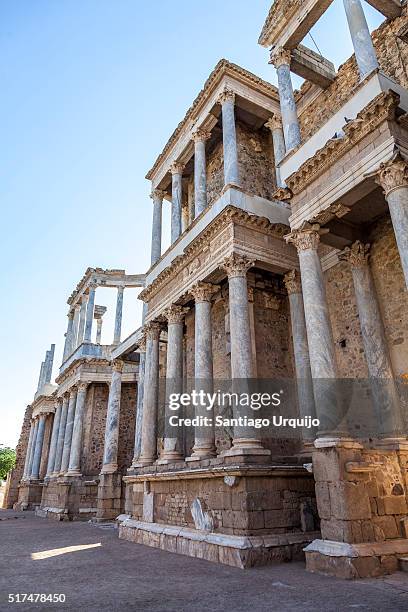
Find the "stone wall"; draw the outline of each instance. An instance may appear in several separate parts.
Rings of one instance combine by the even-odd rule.
[[[123,383],[121,391],[121,401],[120,408],[119,431],[118,464],[119,471],[124,472],[131,465],[134,452],[135,420],[136,416],[136,407],[137,391],[136,384],[132,383]]]
[[[105,383],[92,383],[88,388],[86,400],[81,464],[82,468],[82,473],[88,476],[97,476],[100,472],[102,466],[104,447],[104,442],[109,386]]]
[[[32,407],[29,405],[26,409],[18,443],[16,449],[16,464],[9,477],[7,483],[7,487],[3,502],[3,507],[11,509],[18,499],[18,485],[23,475],[27,449],[30,434]]]

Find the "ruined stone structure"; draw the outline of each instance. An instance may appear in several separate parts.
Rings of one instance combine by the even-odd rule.
[[[343,0],[355,54],[336,71],[332,63],[300,43],[330,4],[329,0],[275,0],[262,30],[259,43],[271,49],[271,63],[277,69],[278,88],[226,60],[220,61],[145,178],[151,181],[153,210],[151,264],[145,275],[130,276],[121,271],[89,270],[71,297],[64,359],[54,387],[45,374],[25,421],[18,466],[9,489],[9,504],[15,500],[16,480],[20,480],[17,507],[37,507],[41,516],[119,520],[119,537],[171,551],[241,567],[306,557],[307,569],[349,578],[375,576],[396,570],[399,556],[408,553],[408,454],[407,425],[408,343],[407,285],[408,281],[408,15],[397,0],[369,1],[388,18],[370,37],[361,0]],[[239,420],[245,412],[239,403],[189,406],[178,417],[196,419],[179,427],[171,426],[171,396],[199,389],[210,393],[221,386],[236,393],[273,387],[283,394],[289,398],[280,405],[281,415],[319,420],[318,428],[300,428],[297,435],[252,428]],[[92,318],[102,321],[103,308],[94,305],[95,285],[119,287],[114,341],[107,347],[91,341]],[[140,296],[144,303],[142,327],[120,342],[121,288],[131,285],[144,286]],[[164,253],[161,246],[163,204],[171,206],[171,245]],[[306,79],[299,92],[292,89],[291,70]],[[228,427],[218,416],[235,418]]]

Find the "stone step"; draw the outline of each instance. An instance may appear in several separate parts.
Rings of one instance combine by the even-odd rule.
[[[406,572],[408,572],[408,556],[403,556],[405,557],[398,557],[399,567],[400,570]]]

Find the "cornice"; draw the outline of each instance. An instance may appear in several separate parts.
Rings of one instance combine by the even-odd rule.
[[[155,278],[153,282],[144,289],[138,296],[143,301],[148,302],[154,294],[162,288],[166,282],[179,273],[185,265],[187,261],[193,258],[203,251],[204,247],[214,238],[227,226],[232,222],[252,228],[262,230],[266,233],[274,235],[280,239],[291,230],[288,225],[271,223],[267,218],[254,215],[247,212],[241,209],[230,205],[225,208],[205,229],[199,236],[188,245],[183,254],[177,257]]]
[[[110,269],[94,268],[88,267],[85,273],[68,299],[67,302],[70,306],[72,304],[77,296],[86,286],[90,278],[94,275],[114,276],[123,275],[126,273],[124,269]]]
[[[395,114],[399,101],[399,95],[392,91],[387,91],[378,95],[361,111],[357,115],[355,119],[346,124],[343,128],[345,136],[339,139],[331,139],[310,158],[303,163],[296,172],[292,173],[286,180],[288,191],[295,195],[303,191],[306,187],[320,176],[361,140],[383,122],[395,119]]]
[[[107,359],[95,357],[83,357],[72,362],[68,368],[55,379],[55,381],[58,385],[62,384],[79,370],[84,365],[103,365],[110,366],[110,361]]]
[[[263,46],[270,46],[269,42],[271,37],[277,38],[280,34],[287,26],[288,22],[291,18],[294,15],[301,5],[303,0],[275,0],[272,4],[263,26],[257,43]]]

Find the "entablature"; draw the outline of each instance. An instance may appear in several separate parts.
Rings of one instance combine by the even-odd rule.
[[[88,268],[76,288],[66,302],[72,307],[76,305],[84,294],[88,291],[90,286],[93,285],[97,287],[112,287],[110,288],[121,287],[127,288],[132,287],[143,287],[145,275],[143,274],[126,274],[125,270],[116,269]]]

